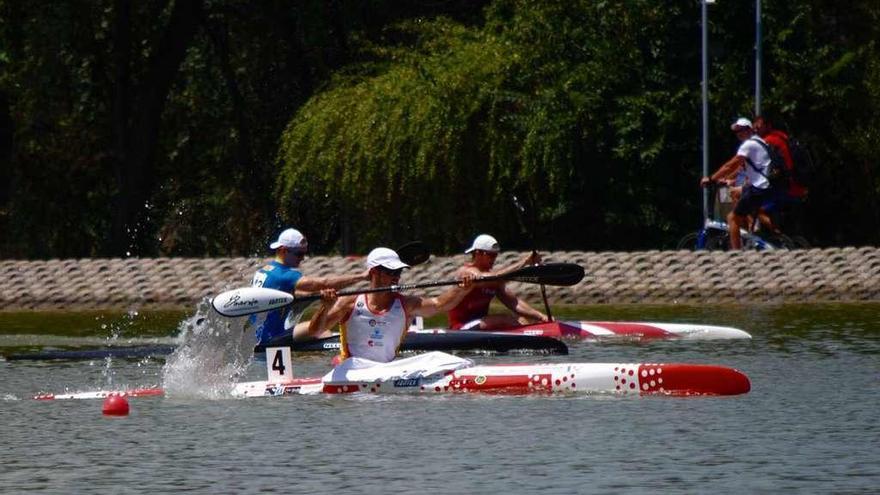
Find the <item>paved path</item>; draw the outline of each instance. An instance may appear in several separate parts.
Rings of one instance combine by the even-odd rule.
[[[545,261],[578,263],[586,269],[587,276],[579,285],[567,288],[547,288],[552,302],[574,304],[639,303],[663,304],[735,301],[753,303],[855,301],[880,301],[880,248],[832,248],[789,251],[752,252],[730,252],[646,251],[636,252],[544,252]],[[152,259],[81,259],[36,261],[0,260],[0,311],[61,309],[65,310],[191,308],[199,301],[228,288],[248,285],[253,272],[264,260],[253,258],[156,258]],[[404,284],[448,279],[457,267],[467,259],[465,255],[434,258],[404,275]],[[362,258],[308,257],[303,265],[304,272],[313,275],[348,273],[363,270]],[[534,303],[540,303],[538,286],[516,284],[516,292],[524,294]],[[502,266],[518,258],[521,253],[501,253],[498,263]]]

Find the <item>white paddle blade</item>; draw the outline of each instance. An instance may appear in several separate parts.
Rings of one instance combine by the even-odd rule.
[[[290,293],[272,289],[253,287],[245,287],[223,292],[212,299],[212,305],[215,311],[224,316],[233,317],[249,315],[272,310],[284,307],[292,303],[294,299]]]

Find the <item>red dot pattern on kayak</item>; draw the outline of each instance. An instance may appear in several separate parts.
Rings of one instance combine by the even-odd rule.
[[[666,393],[661,376],[663,372],[663,368],[661,364],[643,364],[641,365],[632,365],[638,368],[623,366],[616,366],[614,369],[615,390],[623,393],[636,392],[643,394]]]

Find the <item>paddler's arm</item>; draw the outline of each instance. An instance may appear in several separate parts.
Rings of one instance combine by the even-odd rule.
[[[494,270],[486,275],[497,276],[503,276],[526,267],[539,264],[541,263],[541,255],[536,251],[532,251],[515,263],[497,270]]]
[[[325,289],[340,289],[359,282],[369,280],[369,271],[366,271],[348,275],[315,277],[311,276],[303,276],[296,282],[295,291],[304,293],[315,292]]]
[[[540,321],[548,321],[548,317],[539,311],[530,306],[528,303],[511,292],[505,284],[497,294],[498,299],[507,307],[516,314]]]
[[[356,297],[350,296],[338,298],[335,289],[325,289],[321,291],[321,304],[309,322],[308,331],[308,336],[316,336],[338,324],[347,313],[351,311]]]
[[[467,294],[471,289],[474,282],[474,276],[467,274],[460,279],[459,285],[451,288],[438,296],[425,298],[414,296],[408,296],[404,299],[405,309],[409,315],[427,317],[433,316],[435,314],[447,311],[456,306]]]

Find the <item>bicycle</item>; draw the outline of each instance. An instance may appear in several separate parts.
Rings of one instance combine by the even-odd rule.
[[[720,251],[725,251],[729,249],[729,225],[725,222],[706,216],[702,228],[698,231],[687,234],[677,243],[677,249]],[[804,241],[794,240],[783,233],[773,233],[763,236],[751,231],[741,228],[740,232],[743,249],[750,250],[776,250],[781,249],[788,250],[806,246]],[[732,203],[727,186],[719,186],[711,183],[707,188],[710,196],[715,199],[713,216],[723,218],[732,207]],[[756,218],[753,223],[753,229],[759,223]]]
[[[729,228],[728,223],[707,218],[702,229],[685,235],[678,243],[677,248],[691,250],[725,251],[729,249]],[[772,234],[766,239],[756,234],[740,228],[740,232],[743,248],[749,250],[763,250],[794,249],[800,247],[799,243],[784,234]]]

